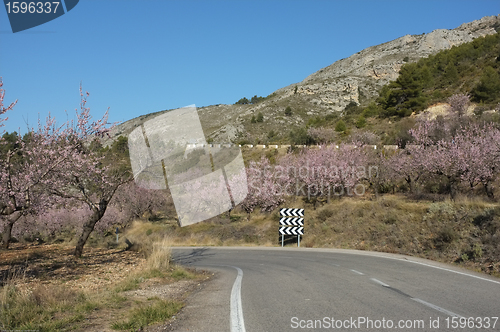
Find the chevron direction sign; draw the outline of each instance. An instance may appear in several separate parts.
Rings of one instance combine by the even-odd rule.
[[[280,225],[285,226],[303,226],[303,222],[304,218],[300,217],[301,218],[297,217],[293,218],[294,217],[284,217],[280,218]]]
[[[299,235],[303,235],[303,227],[280,227],[279,232],[283,235],[294,235],[298,236]]]
[[[280,215],[283,216],[302,217],[304,216],[304,209],[290,208],[284,208],[280,209]]]
[[[300,236],[304,234],[303,231],[304,227],[304,209],[292,208],[281,208],[280,211],[280,224],[279,233],[282,239],[282,248],[284,245],[284,236],[286,235],[297,236],[297,243],[300,248]]]

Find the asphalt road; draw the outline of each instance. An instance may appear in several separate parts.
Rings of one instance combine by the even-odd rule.
[[[331,331],[500,331],[500,279],[487,276],[452,266],[407,256],[349,250],[286,248],[211,248],[172,248],[174,260],[184,265],[211,270],[218,276],[198,293],[193,295],[173,325],[174,331],[232,331]]]

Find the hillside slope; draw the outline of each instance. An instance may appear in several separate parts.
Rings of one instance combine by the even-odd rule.
[[[290,128],[304,126],[311,117],[330,114],[341,114],[345,107],[353,101],[359,104],[365,104],[376,97],[380,88],[398,77],[399,70],[404,63],[415,62],[419,59],[463,43],[469,42],[479,37],[493,34],[500,30],[500,15],[486,17],[469,23],[465,23],[452,30],[440,29],[427,34],[404,36],[389,42],[367,48],[345,59],[340,60],[308,76],[301,82],[279,89],[257,104],[237,105],[216,105],[198,108],[204,132],[208,139],[216,142],[265,141],[271,131],[282,132],[272,139],[276,142],[285,140],[286,133],[282,133],[283,124]],[[126,135],[145,121],[162,112],[158,112],[139,117],[125,122],[113,130],[113,136]],[[263,114],[263,123],[252,123],[251,118],[259,113]],[[288,105],[292,108],[292,114],[287,116],[284,111]]]

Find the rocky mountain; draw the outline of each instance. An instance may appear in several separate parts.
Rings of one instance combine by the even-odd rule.
[[[310,117],[332,113],[340,114],[351,101],[361,104],[373,99],[382,86],[397,78],[401,66],[407,62],[414,62],[421,58],[486,35],[493,34],[500,31],[500,15],[486,17],[469,23],[465,23],[452,30],[439,29],[427,34],[415,35],[406,35],[392,41],[367,48],[347,58],[337,61],[331,65],[316,72],[307,77],[301,82],[279,89],[257,104],[249,105],[216,105],[198,108],[198,111],[206,137],[215,142],[235,142],[239,140],[261,140],[274,130],[279,131],[285,123],[288,128],[305,124]],[[127,121],[113,130],[113,136],[126,135],[136,127],[159,113],[152,113]],[[259,113],[263,113],[265,125],[252,123],[251,118]],[[292,115],[285,115],[286,106],[292,107]]]

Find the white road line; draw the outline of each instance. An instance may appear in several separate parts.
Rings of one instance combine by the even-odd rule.
[[[371,278],[369,279],[385,287],[391,287],[387,284],[386,284],[379,280],[374,278]]]
[[[459,318],[463,318],[463,316],[461,316],[445,309],[435,305],[422,300],[417,298],[410,298],[413,300],[431,308],[438,311],[446,314],[450,316]]]
[[[425,266],[434,268],[458,274],[471,277],[485,281],[488,281],[494,283],[500,284],[500,282],[495,280],[490,279],[462,272],[433,265],[420,262],[408,260],[403,260],[399,258],[395,258],[389,257],[388,258],[411,263],[418,264]]]
[[[359,275],[363,275],[365,274],[356,270],[352,269],[351,270],[351,271]]]
[[[245,328],[243,314],[241,298],[241,284],[243,272],[239,267],[230,266],[236,269],[238,273],[235,281],[233,285],[231,293],[230,306],[230,318],[231,322],[230,323],[231,327],[230,332],[246,332]]]

